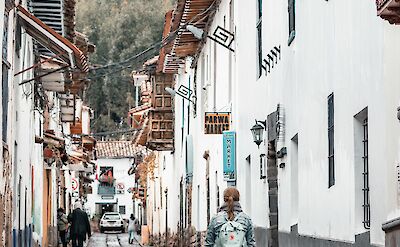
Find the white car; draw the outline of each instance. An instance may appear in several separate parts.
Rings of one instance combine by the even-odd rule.
[[[102,217],[100,221],[100,232],[102,233],[105,231],[121,231],[122,233],[125,232],[125,226],[124,221],[119,213],[115,212],[106,212]]]

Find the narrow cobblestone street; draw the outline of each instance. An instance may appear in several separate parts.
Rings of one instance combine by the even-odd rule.
[[[117,233],[94,233],[88,242],[88,247],[126,247],[130,246],[135,247],[139,247],[141,246],[138,242],[136,239],[133,244],[129,244],[128,238],[128,234],[126,233],[121,233],[123,234]]]

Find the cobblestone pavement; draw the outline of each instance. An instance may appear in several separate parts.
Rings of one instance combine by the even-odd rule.
[[[87,247],[139,247],[141,246],[138,242],[136,239],[133,244],[129,244],[128,241],[128,234],[126,233],[94,233],[90,239],[89,239]]]

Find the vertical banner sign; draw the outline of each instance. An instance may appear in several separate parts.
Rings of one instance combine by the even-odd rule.
[[[223,133],[223,172],[224,180],[227,181],[235,181],[236,179],[236,132],[232,131],[226,131],[224,132]]]

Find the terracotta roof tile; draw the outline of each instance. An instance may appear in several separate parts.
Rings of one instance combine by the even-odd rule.
[[[143,149],[143,147],[140,147],[133,145],[131,141],[99,141],[96,143],[97,157],[100,158],[126,158],[133,157]]]

